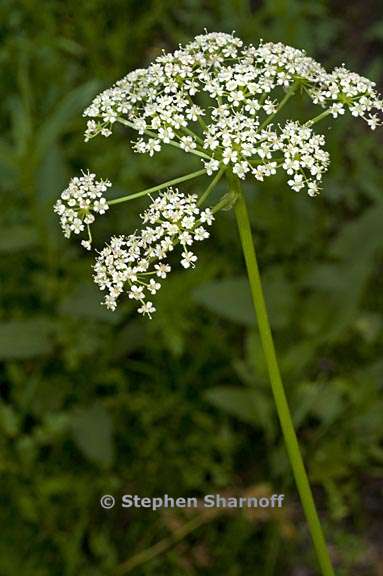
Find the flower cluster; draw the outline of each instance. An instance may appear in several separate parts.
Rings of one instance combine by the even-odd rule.
[[[112,184],[107,180],[96,180],[96,175],[89,172],[80,177],[74,177],[55,204],[54,211],[60,216],[60,223],[64,233],[65,237],[69,238],[72,233],[79,234],[87,228],[88,236],[88,240],[83,240],[82,244],[88,251],[91,247],[92,239],[89,226],[95,221],[95,214],[104,214],[109,208],[107,201],[103,194]]]
[[[152,155],[161,150],[163,144],[172,144],[200,157],[210,175],[222,166],[229,166],[241,179],[252,173],[258,180],[275,173],[278,168],[286,169],[289,177],[289,185],[296,190],[304,188],[312,195],[319,190],[318,185],[328,163],[328,156],[320,149],[323,143],[321,138],[316,139],[306,128],[312,126],[312,120],[305,125],[291,124],[281,126],[273,122],[275,114],[299,88],[334,118],[349,110],[352,115],[364,118],[372,129],[382,123],[379,115],[383,110],[383,102],[375,90],[374,83],[342,67],[330,73],[303,51],[278,43],[261,43],[257,46],[245,46],[238,37],[222,33],[212,33],[198,36],[191,42],[172,53],[163,53],[146,69],[135,70],[116,83],[112,88],[99,94],[83,114],[89,118],[86,133],[86,140],[100,133],[107,137],[117,121],[132,127],[139,135],[133,146],[136,151]],[[282,159],[271,159],[270,154],[278,149],[283,151]],[[202,108],[201,94],[209,97],[210,104]],[[300,148],[297,158],[290,156],[293,148]],[[309,161],[310,147],[314,150],[314,164]],[[300,163],[298,173],[290,165]],[[288,143],[289,134],[295,142]],[[291,152],[284,151],[287,143]],[[306,177],[302,172],[303,168],[308,171]]]
[[[326,140],[323,135],[314,134],[312,130],[306,126],[302,126],[297,122],[286,122],[278,140],[278,145],[283,157],[283,162],[282,167],[291,178],[288,180],[288,184],[293,190],[298,191],[306,186],[309,195],[314,196],[318,194],[318,183],[321,179],[329,164],[329,153],[322,148]]]
[[[335,69],[331,74],[327,74],[318,85],[313,87],[310,92],[313,101],[325,108],[327,107],[334,118],[339,115],[343,115],[347,109],[356,117],[360,116],[364,119],[372,130],[383,123],[376,112],[382,112],[383,108],[383,101],[378,96],[375,89],[375,83],[364,77],[349,71],[343,66]]]
[[[213,115],[215,122],[208,127],[204,147],[214,151],[221,148],[223,165],[233,163],[232,171],[243,180],[249,172],[259,181],[263,181],[265,177],[275,174],[278,167],[282,167],[289,176],[294,176],[288,180],[288,185],[297,192],[305,186],[309,195],[314,196],[319,192],[318,183],[329,166],[329,154],[323,150],[325,139],[323,135],[314,134],[310,127],[291,121],[275,131],[269,127],[254,132],[253,126],[256,121],[242,113],[230,114],[226,107],[222,106],[214,111]],[[216,170],[215,160],[204,163],[209,174]]]
[[[185,268],[194,267],[198,257],[191,251],[192,244],[210,237],[206,227],[212,224],[214,217],[210,209],[201,210],[197,204],[197,195],[185,195],[174,189],[170,188],[155,199],[150,206],[141,216],[144,225],[140,231],[127,236],[113,237],[110,242],[99,254],[94,267],[94,280],[101,290],[108,292],[104,301],[105,305],[113,311],[116,307],[118,298],[124,290],[126,284],[129,298],[140,303],[138,312],[150,317],[155,310],[153,303],[147,299],[148,294],[153,295],[162,287],[160,281],[172,270],[168,260],[170,254],[177,245],[181,245],[181,265]]]

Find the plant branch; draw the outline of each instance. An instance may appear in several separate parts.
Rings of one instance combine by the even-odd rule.
[[[198,202],[198,206],[201,206],[205,201],[213,190],[221,178],[223,174],[225,171],[226,167],[222,167],[211,181],[206,189],[199,199]]]
[[[334,576],[334,572],[329,555],[306,471],[304,465],[280,373],[265,301],[261,281],[247,208],[239,180],[233,177],[232,185],[237,196],[235,211],[243,253],[245,261],[263,349],[265,356],[273,395],[289,458],[292,468],[296,484],[305,514],[311,534],[317,557],[323,576]]]
[[[331,114],[331,111],[329,110],[325,110],[325,111],[318,115],[312,119],[308,121],[304,124],[305,126],[310,127],[316,123],[323,119]]]
[[[112,205],[124,202],[147,195],[151,193],[159,191],[164,188],[172,186],[182,182],[187,181],[200,176],[206,173],[206,169],[202,169],[183,176],[179,177],[150,188],[143,190],[139,192],[117,198],[108,201],[108,205]]]
[[[261,130],[266,127],[285,105],[288,101],[294,94],[296,92],[297,86],[296,82],[294,82],[289,88],[286,93],[284,97],[281,101],[276,111],[267,117],[260,126],[258,130]]]

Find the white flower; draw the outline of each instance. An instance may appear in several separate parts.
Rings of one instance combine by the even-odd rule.
[[[294,190],[297,191],[302,190],[300,189],[304,187],[303,176],[300,174],[295,174],[293,179],[290,179],[288,182],[289,186]]]
[[[264,169],[263,165],[260,165],[252,169],[252,173],[258,181],[263,181],[264,179],[265,174],[264,173]]]
[[[315,196],[319,194],[319,189],[317,183],[313,181],[310,181],[308,184],[308,192],[309,196]]]
[[[335,118],[339,117],[338,116],[338,115],[342,115],[345,113],[345,109],[342,103],[336,102],[330,108],[331,115]]]
[[[372,114],[374,115],[369,115],[367,119],[367,122],[369,126],[372,130],[375,130],[377,126],[378,126],[382,125],[382,121],[378,118],[376,114]]]
[[[262,107],[263,107],[263,110],[267,113],[265,114],[270,115],[276,112],[277,108],[277,104],[269,99],[266,99]]]
[[[149,154],[149,156],[153,156],[155,152],[159,152],[161,150],[160,139],[150,138],[149,139],[146,144],[146,150]]]
[[[162,128],[161,126],[159,129],[158,136],[160,140],[166,143],[168,143],[173,139],[175,134],[174,133],[173,129],[170,127]]]
[[[208,238],[210,235],[209,233],[204,227],[200,226],[194,230],[194,239],[198,241],[201,241]]]
[[[132,299],[141,300],[145,298],[145,295],[143,291],[143,287],[142,286],[132,285],[129,292],[129,298]]]
[[[155,264],[154,268],[156,269],[156,275],[161,278],[166,278],[167,274],[171,271],[171,267],[170,266],[166,264],[161,263],[159,264]]]
[[[186,232],[182,232],[179,236],[179,240],[180,242],[183,246],[188,245],[192,245],[193,243],[193,237],[189,231],[184,231]]]
[[[245,105],[245,111],[251,114],[252,115],[254,115],[260,110],[261,106],[261,105],[258,100],[254,99],[252,99],[247,101]]]
[[[186,269],[190,267],[190,266],[194,267],[194,264],[197,260],[197,256],[193,253],[190,251],[184,251],[183,253],[182,251],[182,256],[181,265]]]
[[[186,248],[195,242],[208,238],[209,234],[202,224],[211,225],[215,218],[209,209],[201,211],[197,204],[198,197],[194,195],[185,195],[176,190],[170,188],[154,199],[149,207],[141,216],[144,225],[142,229],[129,236],[113,237],[108,245],[99,253],[94,266],[94,280],[102,291],[108,291],[103,302],[109,309],[114,310],[119,297],[126,288],[130,300],[141,302],[140,312],[149,316],[156,310],[147,300],[148,293],[154,295],[162,286],[155,278],[165,278],[172,268],[167,261],[172,251],[179,245],[183,246],[180,262],[184,268],[194,267],[198,257]]]
[[[55,203],[54,210],[60,217],[60,223],[65,236],[69,238],[72,233],[79,234],[88,226],[94,222],[95,218],[94,214],[104,214],[109,208],[107,201],[103,194],[111,185],[110,181],[96,180],[95,174],[88,172],[79,177],[72,178],[68,186],[62,193],[60,199]],[[91,236],[89,235],[87,240],[81,242],[82,246],[87,250],[91,250]]]
[[[138,308],[138,312],[143,315],[147,315],[150,319],[151,318],[151,314],[155,312],[157,310],[156,309],[152,303],[153,302],[147,301],[146,303],[142,303],[141,307]]]
[[[208,175],[211,176],[215,171],[219,170],[219,161],[214,159],[207,162],[205,160],[204,165]]]
[[[227,165],[227,164],[232,163],[236,164],[238,157],[238,152],[229,147],[224,148],[223,157],[223,163]]]
[[[382,100],[377,94],[374,83],[342,66],[329,72],[302,51],[280,43],[260,43],[256,46],[246,46],[233,35],[221,33],[207,33],[198,36],[191,42],[178,48],[174,53],[161,54],[145,69],[133,70],[111,88],[98,95],[84,113],[88,120],[86,135],[87,140],[99,134],[109,135],[114,122],[127,120],[139,135],[133,146],[135,151],[151,155],[160,151],[163,144],[175,144],[187,152],[199,155],[209,177],[223,165],[228,166],[242,179],[251,174],[259,181],[271,175],[281,166],[275,154],[282,150],[284,157],[282,165],[293,181],[298,169],[304,172],[303,183],[308,192],[309,175],[321,179],[328,165],[328,157],[321,152],[315,155],[311,167],[308,160],[315,138],[311,132],[309,144],[304,125],[293,124],[296,128],[290,129],[271,122],[271,117],[278,111],[284,91],[295,92],[302,85],[313,102],[325,109],[335,118],[348,112],[364,119],[373,130],[382,123],[379,116],[383,110]],[[205,110],[194,100],[207,94],[212,103]],[[318,141],[316,147],[323,145]]]
[[[81,244],[86,250],[90,251],[91,249],[91,242],[89,241],[83,240],[82,239]]]
[[[210,225],[212,224],[214,220],[214,216],[210,209],[208,208],[201,212],[200,219],[201,222]]]
[[[189,152],[192,150],[196,148],[196,144],[192,137],[190,136],[185,136],[181,138],[180,144],[183,150],[187,151],[185,152]]]
[[[244,179],[246,175],[249,171],[250,169],[250,165],[245,161],[235,163],[233,169],[233,173],[237,175],[239,178]]]
[[[342,66],[329,72],[304,52],[281,43],[261,42],[257,45],[245,45],[233,34],[205,33],[171,53],[162,53],[147,68],[132,71],[110,88],[97,96],[83,114],[87,118],[86,141],[100,134],[108,138],[115,123],[121,122],[136,132],[136,139],[132,142],[134,151],[152,156],[166,144],[172,145],[198,157],[209,176],[227,171],[242,179],[250,175],[261,182],[281,169],[286,172],[288,186],[298,192],[304,188],[310,197],[319,194],[321,180],[329,165],[329,155],[325,149],[325,137],[312,131],[314,124],[325,116],[340,117],[348,112],[365,120],[372,131],[382,124],[383,101],[377,92],[374,83]],[[213,210],[200,209],[197,195],[185,195],[174,189],[170,188],[156,198],[141,216],[143,227],[128,236],[112,237],[109,244],[99,253],[94,266],[94,279],[101,290],[106,292],[104,304],[113,311],[121,294],[127,292],[129,299],[140,303],[139,313],[150,316],[156,310],[146,296],[156,293],[161,287],[158,278],[165,279],[171,270],[170,260],[178,257],[183,268],[194,268],[197,258],[192,249],[193,244],[209,237],[207,229],[214,221]],[[92,243],[90,228],[97,214],[103,214],[110,208],[104,194],[111,185],[108,181],[97,181],[93,173],[72,179],[55,205],[65,237],[87,231],[89,236],[80,243],[89,251]],[[324,110],[304,123],[292,120],[274,122],[274,117],[291,97],[297,92],[307,94],[313,103]]]
[[[161,287],[161,284],[153,279],[150,279],[148,286],[148,291],[152,294],[156,294]]]
[[[182,220],[182,226],[188,230],[192,229],[194,226],[195,222],[195,218],[196,217],[187,215]]]
[[[288,184],[293,190],[298,191],[307,186],[307,190],[310,196],[314,195],[308,184],[310,176],[315,176],[316,180],[320,181],[329,164],[329,154],[323,148],[325,141],[324,136],[315,134],[312,129],[297,122],[288,121],[280,132],[278,147],[284,156],[283,169],[294,178],[288,179]]]

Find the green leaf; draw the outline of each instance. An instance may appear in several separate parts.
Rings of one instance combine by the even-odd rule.
[[[75,289],[62,300],[59,306],[59,311],[61,314],[78,318],[87,318],[104,321],[113,324],[117,323],[121,318],[121,314],[119,311],[111,312],[101,305],[102,295],[93,283],[83,282],[78,285]]]
[[[314,414],[318,416],[325,425],[329,425],[338,419],[343,411],[344,407],[344,401],[342,392],[336,381],[333,381],[322,387],[321,392],[318,396],[312,410]]]
[[[41,202],[51,204],[57,198],[66,185],[68,177],[67,169],[63,154],[59,146],[58,145],[54,145],[49,148],[42,161],[38,175],[38,197]],[[53,209],[50,204],[49,209]],[[55,218],[55,223],[57,228],[57,223]]]
[[[99,83],[96,81],[90,81],[77,87],[64,97],[55,109],[53,113],[45,120],[38,134],[36,146],[39,154],[42,155],[47,152],[49,148],[57,139],[62,134],[68,129],[70,121],[77,115],[81,113],[83,109],[89,102],[99,88]]]
[[[263,288],[271,326],[277,330],[286,328],[289,324],[290,318],[295,302],[295,292],[292,285],[286,280],[286,273],[281,266],[273,266],[266,270],[265,274],[263,274],[262,280]]]
[[[111,416],[101,404],[94,404],[93,406],[79,411],[73,415],[72,420],[73,439],[84,455],[90,460],[102,466],[108,467],[113,463],[114,457],[113,426]]]
[[[246,326],[255,326],[256,318],[248,281],[246,276],[213,281],[200,286],[193,294],[195,301],[224,318]],[[263,282],[264,292],[272,327],[278,329],[284,328],[289,320],[291,311],[294,304],[294,293],[287,281],[280,266],[271,267],[264,275]]]
[[[304,286],[312,288],[315,292],[306,299],[302,306],[301,313],[301,320],[304,331],[312,335],[321,334],[328,341],[337,339],[355,321],[361,296],[368,277],[372,272],[368,259],[363,259],[362,261],[348,262],[342,262],[338,264],[319,265],[308,274],[303,282]]]
[[[295,395],[293,403],[294,407],[294,422],[298,427],[307,419],[309,415],[315,415],[325,426],[329,425],[338,419],[341,415],[344,408],[344,401],[341,388],[336,380],[326,384],[307,382],[301,384]]]
[[[274,420],[272,414],[272,408],[270,398],[264,394],[264,392],[258,389],[241,388],[232,386],[219,386],[206,390],[205,395],[206,399],[215,406],[224,410],[229,414],[238,418],[242,421],[246,423],[259,426],[264,429],[270,439],[274,436]]]
[[[194,300],[199,304],[204,306],[209,310],[224,318],[243,325],[252,326],[255,324],[255,315],[248,282],[246,277],[238,277],[236,278],[229,278],[222,280],[209,282],[198,287],[193,293]]]
[[[361,217],[344,227],[335,242],[331,250],[331,255],[343,258],[353,262],[364,262],[371,259],[377,249],[383,247],[382,222],[383,224],[383,206],[376,204],[363,213]]]
[[[0,360],[25,359],[35,357],[41,355],[48,354],[52,351],[54,343],[52,337],[54,325],[50,320],[43,318],[37,318],[29,320],[16,320],[0,323]]]

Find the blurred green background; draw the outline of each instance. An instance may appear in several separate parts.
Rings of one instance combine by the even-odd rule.
[[[246,41],[281,41],[306,50],[329,67],[343,63],[379,82],[383,76],[383,13],[381,1],[223,0],[102,0],[74,1],[2,0],[0,7],[1,122],[0,151],[1,222],[0,409],[0,464],[0,576],[107,576],[111,575],[310,576],[318,572],[277,423],[247,289],[241,253],[232,212],[221,213],[209,242],[203,243],[196,271],[173,273],[156,300],[158,312],[151,321],[139,319],[127,299],[114,314],[99,305],[100,296],[91,280],[91,258],[73,242],[64,240],[51,207],[70,177],[87,167],[113,182],[115,193],[130,193],[198,168],[198,161],[169,149],[153,159],[132,154],[125,131],[84,144],[82,111],[96,93],[136,67],[145,65],[163,49],[171,50],[204,30],[236,32]],[[338,575],[383,575],[381,504],[383,339],[383,249],[382,132],[371,133],[360,120],[346,118],[319,126],[327,135],[332,162],[319,200],[291,192],[282,178],[274,177],[261,187],[249,184],[246,190],[282,369],[299,436]],[[288,501],[282,513],[223,513],[207,517],[184,513],[100,509],[101,494],[183,495],[285,492]],[[123,205],[98,222],[95,235],[99,248],[112,233],[132,231],[143,203]],[[182,189],[196,191],[196,180]]]

